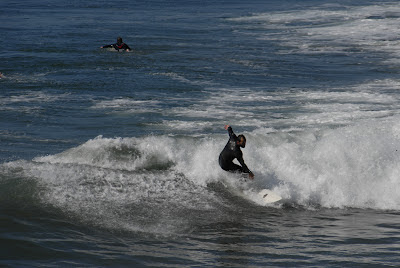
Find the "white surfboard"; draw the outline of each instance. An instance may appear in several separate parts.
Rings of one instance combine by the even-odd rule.
[[[262,198],[262,201],[266,204],[273,203],[278,201],[282,199],[282,197],[268,189],[264,189],[259,192],[258,191],[258,195]]]

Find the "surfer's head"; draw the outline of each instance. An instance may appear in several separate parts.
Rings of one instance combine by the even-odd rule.
[[[246,140],[245,136],[241,134],[242,135],[238,135],[237,145],[238,145],[243,148],[245,148],[246,144]]]
[[[122,38],[120,37],[117,38],[117,43],[120,44],[122,44]]]

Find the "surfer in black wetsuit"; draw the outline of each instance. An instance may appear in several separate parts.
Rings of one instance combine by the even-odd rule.
[[[117,39],[117,43],[109,45],[102,46],[101,48],[109,48],[113,47],[114,49],[118,51],[123,50],[128,51],[126,52],[130,52],[131,50],[129,46],[123,42],[121,37],[118,37]]]
[[[243,154],[240,147],[245,148],[246,142],[246,138],[242,135],[236,136],[232,129],[229,125],[225,125],[225,129],[228,130],[229,136],[230,137],[228,142],[223,150],[220,154],[219,159],[219,164],[223,170],[227,171],[234,172],[248,173],[250,179],[254,179],[254,174],[249,170],[243,159]],[[233,160],[236,158],[242,166],[233,163]]]

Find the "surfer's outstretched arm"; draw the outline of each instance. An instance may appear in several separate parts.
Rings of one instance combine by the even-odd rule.
[[[105,45],[103,46],[99,47],[101,48],[110,48],[114,46],[112,45]]]
[[[226,124],[224,128],[227,130],[228,130],[228,132],[231,139],[233,137],[236,141],[237,137],[234,133],[231,126],[227,125]]]

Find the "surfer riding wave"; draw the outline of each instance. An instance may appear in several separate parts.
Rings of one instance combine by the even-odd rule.
[[[246,143],[246,139],[244,135],[236,136],[232,129],[229,125],[225,125],[225,129],[228,130],[229,136],[229,140],[228,142],[220,154],[219,159],[219,164],[223,170],[233,172],[248,173],[250,179],[254,179],[254,175],[248,168],[243,159],[243,154],[240,148],[245,148]],[[241,165],[234,164],[232,160],[237,159]]]

